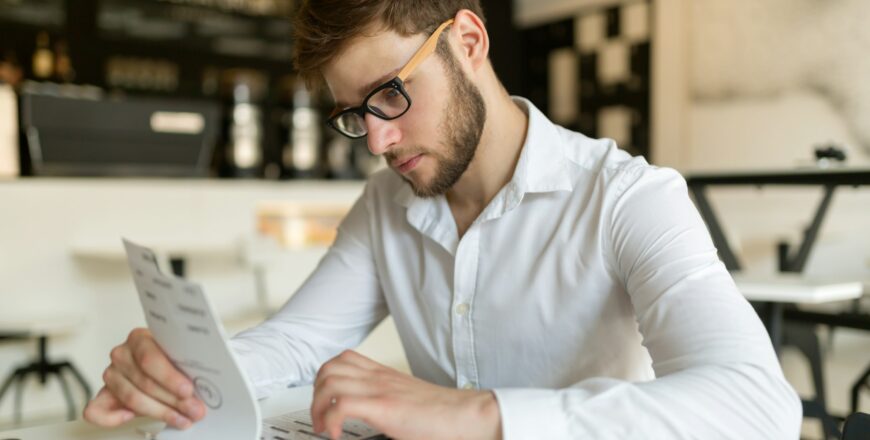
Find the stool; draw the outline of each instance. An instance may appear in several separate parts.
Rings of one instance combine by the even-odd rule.
[[[78,317],[67,314],[61,314],[52,316],[43,316],[40,320],[15,318],[15,323],[5,318],[0,325],[0,339],[16,340],[37,339],[38,348],[37,358],[26,364],[18,366],[6,377],[0,390],[0,403],[10,387],[15,383],[14,424],[19,425],[21,421],[21,414],[23,385],[28,377],[32,375],[37,377],[41,385],[45,385],[51,376],[56,377],[61,387],[67,406],[67,419],[71,421],[76,419],[77,410],[67,380],[64,376],[65,371],[70,372],[83,391],[85,404],[91,397],[91,388],[77,368],[70,362],[66,360],[50,360],[47,354],[49,337],[68,332],[81,321]]]

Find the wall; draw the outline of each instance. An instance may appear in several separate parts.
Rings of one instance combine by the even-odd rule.
[[[870,48],[870,27],[864,26],[862,18],[870,12],[870,3],[862,1],[819,2],[808,0],[775,0],[760,2],[749,0],[690,1],[688,24],[689,107],[684,116],[688,129],[681,168],[688,172],[703,169],[784,169],[811,165],[814,147],[828,143],[838,144],[848,153],[850,166],[870,166],[870,133],[866,121],[870,114],[870,88],[865,79],[870,73],[870,64],[864,55]],[[718,191],[719,209],[732,217],[730,234],[765,271],[773,266],[774,242],[782,236],[793,237],[793,243],[810,219],[821,192],[817,189],[771,189],[761,190]],[[863,225],[870,223],[870,191],[840,189],[824,226],[819,245],[807,270],[811,272],[870,279],[870,240]]]

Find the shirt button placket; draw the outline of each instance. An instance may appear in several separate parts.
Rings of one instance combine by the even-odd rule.
[[[476,388],[477,378],[477,370],[473,352],[474,348],[471,321],[471,308],[476,282],[479,246],[479,229],[476,225],[471,227],[461,241],[457,250],[454,272],[454,285],[452,327],[453,348],[456,365],[456,386],[461,388],[470,389]]]

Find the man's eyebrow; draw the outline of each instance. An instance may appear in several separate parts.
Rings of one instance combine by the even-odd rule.
[[[366,85],[360,88],[357,92],[357,96],[365,97],[373,90],[377,87],[383,84],[389,80],[395,77],[401,69],[397,68],[392,71],[386,74]],[[340,102],[336,102],[336,108],[343,109],[351,107],[353,106],[346,103]]]

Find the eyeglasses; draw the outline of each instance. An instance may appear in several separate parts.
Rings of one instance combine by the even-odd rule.
[[[394,78],[377,87],[367,95],[361,106],[348,108],[336,112],[328,118],[327,124],[342,134],[353,139],[364,137],[368,134],[365,118],[366,112],[384,120],[393,120],[402,116],[410,109],[411,99],[404,87],[404,83],[408,76],[434,51],[439,37],[446,27],[453,23],[453,19],[449,19],[439,26]]]

